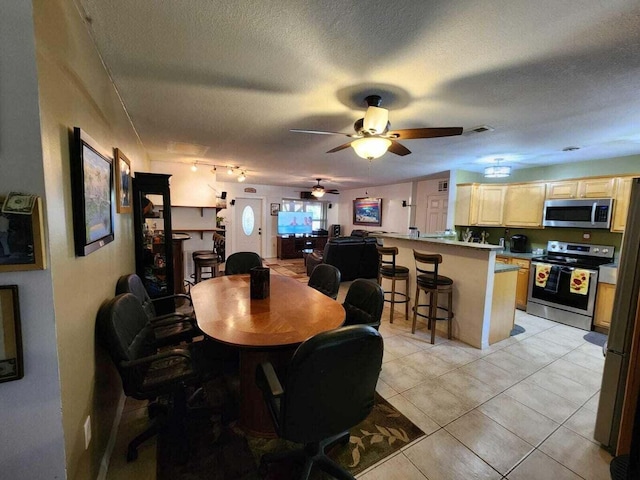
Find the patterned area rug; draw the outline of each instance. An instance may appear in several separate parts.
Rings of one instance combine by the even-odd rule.
[[[306,267],[303,259],[292,259],[288,260],[274,259],[263,261],[265,266],[270,268],[280,274],[303,280],[304,279],[308,279],[306,272]]]
[[[234,479],[255,480],[262,478],[273,480],[282,480],[296,478],[299,466],[292,463],[281,462],[272,464],[266,477],[261,477],[258,472],[259,459],[263,453],[287,450],[300,446],[277,439],[261,439],[248,436],[232,425],[224,427],[217,421],[210,419],[197,419],[189,423],[188,430],[190,455],[186,464],[177,464],[172,453],[169,439],[161,434],[158,439],[157,468],[157,480],[230,480]],[[385,400],[376,393],[376,404],[370,416],[351,430],[350,443],[346,446],[337,445],[331,449],[330,456],[339,463],[344,466],[354,475],[373,465],[397,450],[425,434]],[[330,478],[315,468],[312,473],[313,480]]]

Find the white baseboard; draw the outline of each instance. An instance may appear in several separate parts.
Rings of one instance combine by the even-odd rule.
[[[122,393],[119,400],[107,445],[100,464],[100,469],[96,480],[106,480],[109,465],[116,440],[119,426],[122,417],[123,409],[125,404],[126,396]]]

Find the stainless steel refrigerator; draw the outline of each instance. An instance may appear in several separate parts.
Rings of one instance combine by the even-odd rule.
[[[610,329],[606,347],[606,356],[594,438],[615,453],[621,424],[623,405],[626,395],[626,384],[629,365],[640,363],[640,358],[632,358],[631,351],[637,312],[640,287],[640,178],[635,178],[632,182],[631,196],[627,221],[623,238],[621,254],[618,264],[618,274]]]

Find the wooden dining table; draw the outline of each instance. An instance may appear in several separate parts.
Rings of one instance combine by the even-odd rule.
[[[345,321],[345,310],[341,304],[293,278],[277,274],[270,274],[270,296],[264,299],[250,299],[250,274],[215,277],[199,283],[191,288],[193,306],[199,327],[208,336],[218,341],[238,347],[240,352],[240,397],[239,426],[247,433],[254,436],[275,437],[275,431],[261,392],[255,384],[255,369],[263,361],[271,361],[277,369],[286,365],[299,344],[318,333],[340,327]]]

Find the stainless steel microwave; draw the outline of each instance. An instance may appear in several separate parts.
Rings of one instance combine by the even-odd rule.
[[[571,199],[567,200],[545,200],[544,209],[543,226],[548,227],[566,227],[600,229],[609,229],[611,223],[613,199]]]

